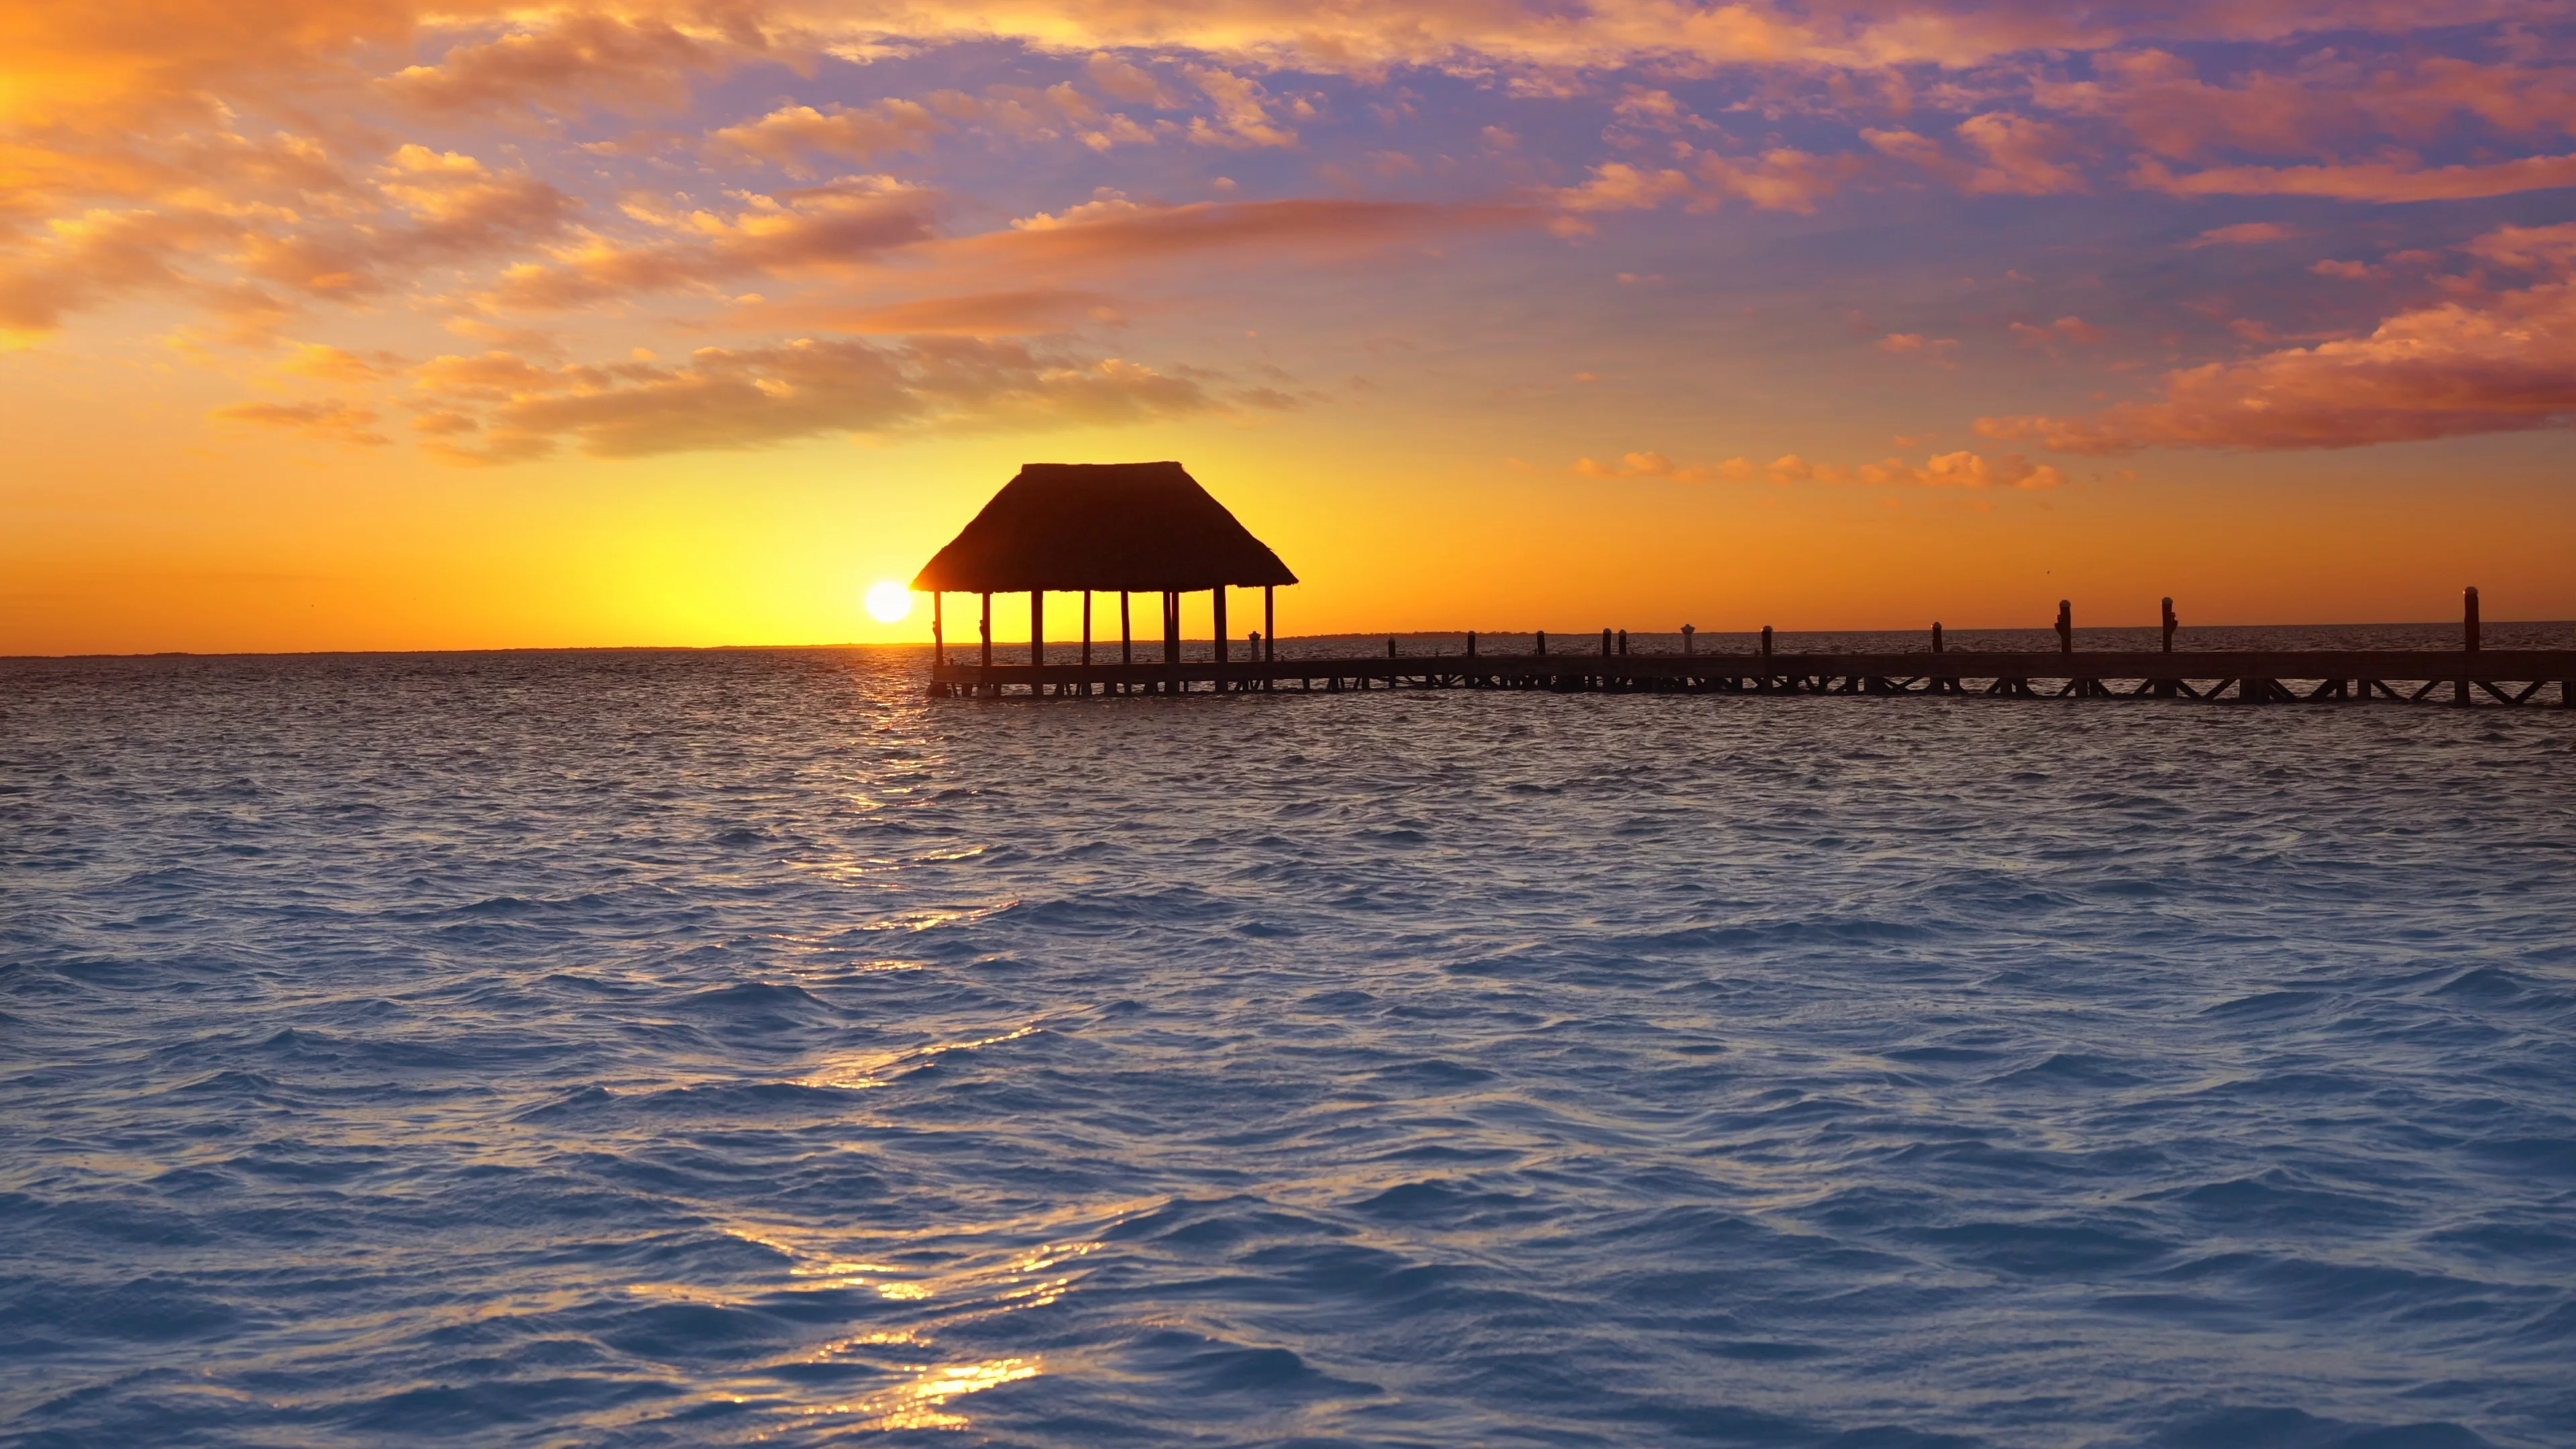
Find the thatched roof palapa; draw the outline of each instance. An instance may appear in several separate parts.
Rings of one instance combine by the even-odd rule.
[[[1048,591],[1192,592],[1220,587],[1295,584],[1296,578],[1273,551],[1253,536],[1176,461],[1122,464],[1027,464],[929,564],[911,584],[915,590],[970,593]]]

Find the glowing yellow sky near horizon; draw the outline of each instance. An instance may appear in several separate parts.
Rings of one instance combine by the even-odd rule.
[[[2085,624],[2150,623],[2164,594],[2193,622],[2443,620],[2475,583],[2492,618],[2576,618],[2566,426],[2576,401],[2576,90],[2549,48],[2509,45],[2510,15],[2451,32],[2196,5],[2071,34],[2050,5],[1743,8],[1726,27],[1635,0],[1285,12],[1260,0],[1137,0],[1111,11],[747,3],[726,28],[662,7],[417,10],[399,0],[47,7],[0,0],[0,331],[0,653],[788,644],[926,640],[931,610],[874,619],[867,590],[911,575],[1023,462],[1179,459],[1301,575],[1280,598],[1282,632],[2045,626],[2063,596]]]

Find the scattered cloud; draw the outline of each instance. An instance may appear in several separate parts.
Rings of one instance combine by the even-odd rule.
[[[2423,167],[2409,158],[2358,164],[2320,164],[2286,167],[2225,167],[2177,174],[2155,159],[2141,162],[2131,176],[2134,185],[2178,196],[2245,195],[2287,195],[2382,203],[2402,203],[2483,198],[2527,191],[2576,187],[2576,154],[2526,157],[2492,163]]]
[[[1915,333],[1889,333],[1872,344],[1875,349],[1893,356],[1918,357],[1944,368],[1955,367],[1955,357],[1961,345],[1957,339],[1929,338]]]
[[[730,35],[687,33],[660,19],[632,18],[583,11],[551,16],[538,27],[452,47],[435,64],[407,66],[379,82],[384,91],[407,107],[433,113],[528,109],[560,115],[590,107],[632,113],[684,104],[694,77],[721,72],[744,52],[762,50],[758,36],[736,27]]]
[[[2107,332],[2074,316],[2065,316],[2043,326],[2014,322],[2009,325],[2010,334],[2024,346],[2054,351],[2063,346],[2096,346],[2108,340]]]
[[[1896,457],[1854,466],[1813,463],[1793,453],[1759,466],[1740,456],[1713,464],[1679,464],[1659,452],[1630,452],[1611,464],[1587,457],[1578,459],[1571,470],[1579,476],[1607,480],[1652,478],[1681,483],[1744,483],[1763,481],[1782,486],[1810,482],[1871,487],[2049,490],[2065,483],[2063,472],[2050,465],[2034,464],[2018,452],[1989,457],[1964,450],[1930,457],[1919,465]]]
[[[2473,242],[2470,251],[2551,277],[2524,288],[2476,292],[2399,312],[2365,335],[2172,371],[2157,401],[2120,404],[2083,417],[2028,416],[1980,418],[1976,428],[1987,438],[2035,441],[2062,452],[2111,453],[2153,446],[2264,449],[2334,448],[2566,426],[2576,419],[2576,241],[2576,228],[2506,228]]]

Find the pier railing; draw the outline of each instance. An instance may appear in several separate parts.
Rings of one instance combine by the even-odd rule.
[[[1070,697],[1137,694],[1315,692],[1401,688],[1879,696],[1918,694],[2028,699],[2137,697],[2237,701],[2249,703],[2351,701],[2369,699],[2511,706],[2538,704],[2576,708],[2576,650],[2497,650],[2101,651],[1832,653],[1425,655],[1136,663],[940,664],[933,667],[930,693],[950,697]]]

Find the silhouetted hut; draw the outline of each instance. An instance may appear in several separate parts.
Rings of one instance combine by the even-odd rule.
[[[1094,591],[1119,593],[1123,664],[1133,661],[1128,595],[1139,592],[1161,595],[1166,663],[1180,662],[1180,596],[1194,591],[1212,590],[1216,658],[1228,658],[1226,588],[1260,586],[1264,592],[1264,657],[1275,650],[1274,587],[1298,581],[1272,550],[1252,535],[1176,461],[1123,464],[1027,464],[919,574],[910,588],[933,593],[936,657],[945,663],[943,593],[962,592],[980,595],[982,664],[992,665],[991,595],[1024,591],[1031,596],[1031,663],[1044,663],[1044,594],[1051,591],[1083,593],[1082,663],[1091,664],[1090,596]]]

